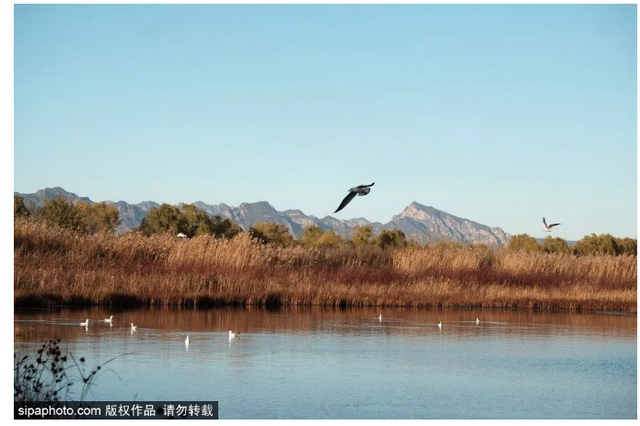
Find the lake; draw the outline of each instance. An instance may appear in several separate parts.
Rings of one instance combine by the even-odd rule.
[[[532,312],[528,310],[391,309],[354,309],[286,308],[275,310],[248,308],[191,309],[151,308],[128,310],[89,309],[79,310],[15,310],[14,315],[15,353],[30,356],[50,338],[61,338],[61,348],[78,358],[82,356],[90,368],[111,360],[99,373],[87,399],[103,401],[137,400],[142,401],[219,401],[220,419],[592,419],[637,418],[637,318],[636,314]],[[229,330],[240,333],[239,337],[229,340]],[[113,325],[102,321],[113,314]],[[89,318],[88,328],[78,325]],[[187,334],[191,340],[188,348],[184,341]],[[138,326],[132,333],[130,323]]]

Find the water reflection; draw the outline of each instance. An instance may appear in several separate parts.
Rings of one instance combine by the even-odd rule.
[[[200,310],[160,308],[117,310],[98,308],[78,310],[19,310],[14,313],[15,350],[24,354],[51,338],[60,338],[69,350],[98,363],[117,357],[109,366],[115,374],[103,376],[90,397],[103,400],[136,399],[220,400],[220,418],[635,418],[637,414],[637,316],[496,310],[416,309],[359,309],[289,308],[272,311],[249,307]],[[78,326],[89,317],[89,327]],[[241,333],[230,339],[229,330]],[[112,325],[103,321],[113,315]],[[132,332],[132,323],[139,327]]]
[[[442,322],[442,331],[457,337],[472,336],[482,333],[541,336],[562,333],[579,333],[611,337],[635,335],[637,331],[637,317],[632,315],[569,313],[502,310],[469,310],[447,309],[437,310],[401,309],[369,309],[285,308],[275,311],[252,307],[198,310],[174,308],[155,308],[115,311],[97,307],[92,309],[51,311],[41,310],[16,310],[14,316],[14,333],[16,341],[42,340],[57,337],[67,341],[89,334],[97,337],[118,334],[125,330],[134,331],[154,330],[169,333],[227,333],[232,330],[245,334],[250,333],[299,334],[327,333],[346,336],[351,333],[400,334],[412,335],[438,330],[438,323]],[[88,327],[77,326],[88,318],[90,323]],[[106,324],[101,318],[112,316],[112,322]]]

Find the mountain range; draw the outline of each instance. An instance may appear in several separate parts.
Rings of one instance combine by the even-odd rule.
[[[443,240],[464,243],[479,243],[490,245],[505,246],[511,236],[500,228],[487,226],[467,219],[458,217],[432,207],[413,202],[387,223],[370,222],[364,218],[341,220],[328,215],[323,218],[307,215],[299,210],[278,211],[266,201],[243,203],[236,207],[229,206],[225,204],[208,204],[200,201],[192,203],[199,209],[203,210],[212,216],[217,215],[231,220],[244,230],[248,230],[253,224],[260,222],[274,222],[284,225],[295,237],[300,237],[305,227],[315,224],[326,231],[331,230],[344,237],[352,236],[355,226],[371,225],[375,235],[384,229],[401,229],[409,240],[414,240],[421,244],[432,243]],[[160,207],[158,202],[147,201],[136,204],[130,204],[124,201],[104,201],[118,208],[120,221],[118,232],[125,232],[137,228],[151,207]],[[91,204],[94,202],[86,197],[81,197],[60,187],[42,189],[30,194],[14,193],[24,198],[25,204],[29,209],[44,206],[45,198],[54,198],[59,195],[72,202],[81,201]]]

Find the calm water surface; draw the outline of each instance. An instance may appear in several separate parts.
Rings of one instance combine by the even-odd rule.
[[[69,311],[15,311],[15,352],[28,356],[50,338],[62,338],[61,347],[77,357],[84,356],[90,368],[116,357],[103,369],[89,395],[90,400],[147,400],[170,401],[193,400],[219,401],[219,418],[305,418],[318,419],[383,418],[459,418],[463,419],[524,418],[637,418],[637,319],[636,315],[543,313],[520,311],[381,309],[340,310],[311,308],[283,309],[275,311],[253,308],[197,310],[147,309],[116,311],[95,308]],[[228,329],[242,333],[230,342]],[[78,324],[87,318],[91,319],[88,330]],[[102,321],[114,314],[113,327]],[[188,334],[191,342],[187,349],[183,340]],[[139,326],[132,334],[130,322]]]

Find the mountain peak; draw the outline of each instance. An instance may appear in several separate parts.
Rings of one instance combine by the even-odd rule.
[[[403,218],[407,217],[415,219],[422,220],[426,219],[431,216],[437,215],[443,212],[430,206],[426,206],[414,201],[406,207],[400,214],[393,216],[392,220]]]
[[[392,221],[384,226],[384,228],[397,228],[403,230],[408,237],[422,243],[429,243],[441,240],[456,241],[464,243],[478,243],[501,246],[507,243],[510,236],[501,229],[496,227],[492,228],[473,221],[455,216],[430,206],[423,205],[414,201],[405,208],[399,215],[393,216]]]
[[[259,201],[255,202],[244,202],[242,203],[237,207],[246,209],[247,208],[258,208],[270,210],[275,211],[275,209],[269,202],[265,201]]]
[[[69,192],[60,187],[56,187],[50,188],[51,187],[47,187],[39,190],[35,193],[40,194],[47,195],[51,195],[55,194],[55,195],[79,197],[74,193]]]
[[[87,197],[81,197],[74,193],[67,191],[60,187],[55,187],[51,188],[47,187],[39,190],[34,194],[29,194],[31,198],[30,202],[36,207],[40,207],[44,206],[44,199],[55,199],[58,195],[64,198],[73,202],[78,201],[82,201],[87,203],[91,205],[93,202]],[[22,196],[25,194],[21,194],[15,193]]]

